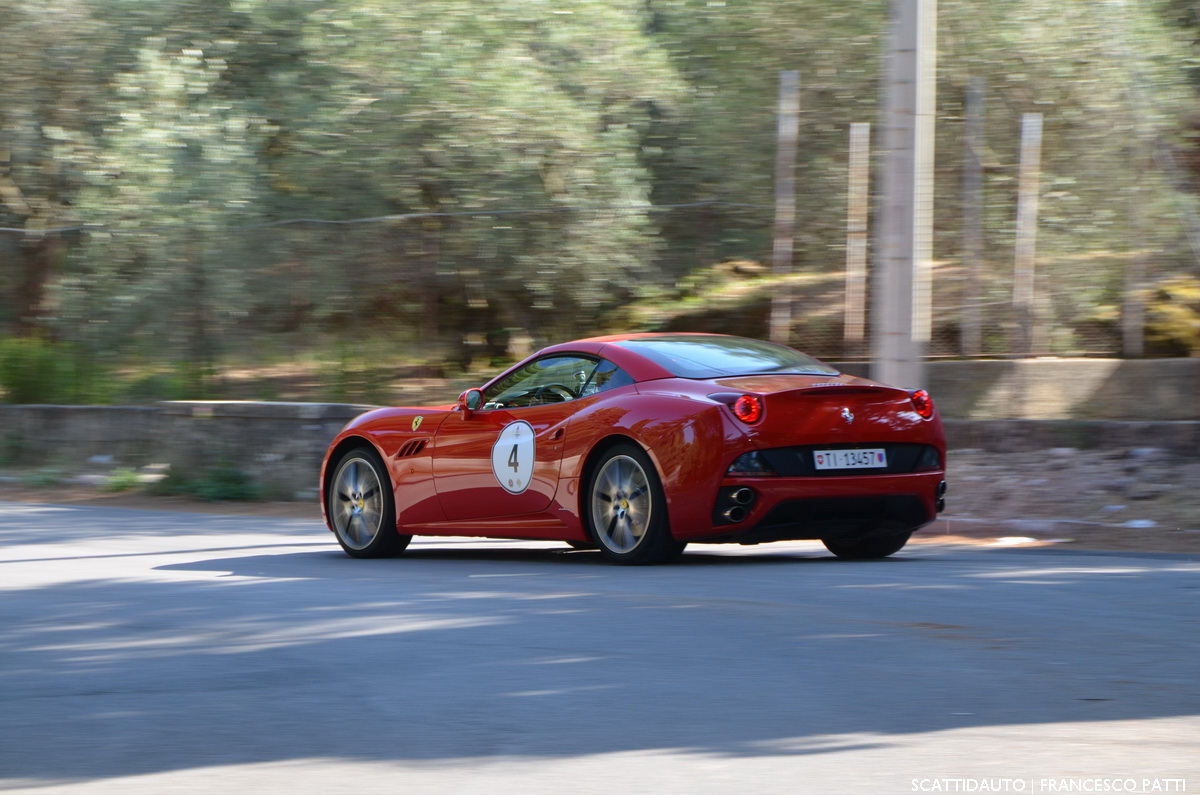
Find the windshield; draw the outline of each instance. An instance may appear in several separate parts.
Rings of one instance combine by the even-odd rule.
[[[837,370],[799,351],[769,342],[738,337],[695,335],[680,335],[630,339],[612,344],[633,351],[660,365],[678,377],[700,379],[770,373],[821,375],[838,375]]]

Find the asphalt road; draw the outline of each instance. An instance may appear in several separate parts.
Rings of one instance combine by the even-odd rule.
[[[815,544],[692,548],[676,566],[619,569],[557,543],[417,540],[403,558],[360,562],[344,556],[323,526],[307,521],[0,503],[0,789],[90,793],[181,792],[556,792],[1200,792],[1200,558],[913,545],[891,560],[860,563],[834,560]]]

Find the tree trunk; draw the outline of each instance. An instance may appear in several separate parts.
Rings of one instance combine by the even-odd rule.
[[[14,330],[17,336],[33,336],[39,330],[39,320],[44,302],[47,288],[55,271],[62,249],[62,240],[54,234],[30,237],[19,246],[20,280],[14,295]]]

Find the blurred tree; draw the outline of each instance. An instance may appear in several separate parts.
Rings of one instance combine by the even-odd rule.
[[[283,124],[285,147],[273,168],[278,183],[329,217],[363,214],[425,214],[419,222],[399,223],[380,231],[381,245],[334,285],[333,299],[349,314],[362,312],[376,288],[401,296],[415,291],[428,324],[440,299],[443,328],[482,332],[497,325],[521,329],[540,339],[560,336],[595,320],[603,310],[635,297],[643,284],[657,280],[651,268],[655,239],[647,208],[652,186],[643,146],[661,117],[680,101],[684,86],[663,52],[646,35],[641,3],[586,0],[559,3],[446,1],[396,7],[389,3],[356,2],[328,8],[308,18],[305,39],[311,58],[335,72],[304,113]],[[540,215],[508,215],[521,208],[548,210]]]
[[[63,236],[40,231],[77,224],[83,219],[72,206],[88,164],[96,155],[95,136],[108,113],[101,98],[106,75],[103,66],[105,50],[113,32],[94,16],[87,0],[42,0],[36,3],[0,0],[0,115],[0,226],[24,230],[29,234],[0,236],[0,320],[7,320],[15,334],[33,334],[43,311],[47,288],[61,267],[67,241]]]
[[[846,139],[849,123],[874,120],[879,82],[878,65],[888,5],[881,0],[848,5],[838,0],[649,0],[656,39],[668,50],[691,89],[690,100],[654,143],[664,152],[655,163],[655,201],[666,204],[722,199],[732,204],[673,216],[666,228],[670,249],[667,269],[678,276],[695,267],[737,257],[761,258],[770,255],[776,122],[775,113],[779,70],[799,69],[802,97],[798,174],[796,263],[799,268],[840,267],[842,255],[831,250],[840,244],[844,221]]]
[[[985,225],[990,301],[1003,303],[1010,296],[1019,116],[1029,111],[1044,114],[1042,194],[1038,236],[1038,287],[1058,331],[1055,352],[1088,351],[1090,345],[1116,346],[1116,337],[1088,339],[1080,334],[1103,307],[1120,307],[1125,267],[1135,252],[1149,251],[1159,273],[1196,265],[1187,240],[1196,197],[1185,192],[1170,163],[1159,155],[1170,149],[1197,99],[1186,77],[1195,60],[1183,35],[1162,16],[1163,2],[1108,3],[1090,6],[1044,2],[981,5],[963,0],[944,0],[940,5],[939,101],[940,105],[938,197],[938,256],[951,262],[958,257],[959,203],[955,200],[966,89],[971,76],[985,76],[988,86]],[[959,302],[954,280],[943,279],[943,304],[952,307]],[[1130,211],[1135,205],[1154,222],[1141,229]],[[953,311],[942,318],[944,325],[956,325]]]
[[[189,362],[196,389],[223,351],[260,351],[268,333],[286,332],[303,347],[330,335],[365,352],[370,336],[413,341],[432,359],[441,341],[489,340],[498,352],[510,330],[544,341],[602,330],[627,303],[667,292],[691,270],[732,258],[763,259],[768,252],[778,70],[800,69],[802,86],[798,266],[815,274],[842,268],[847,127],[875,117],[886,1],[847,5],[839,0],[474,0],[280,2],[264,0],[0,0],[0,225],[22,233],[0,233],[0,323],[11,333],[49,332],[94,355],[102,351]],[[941,0],[936,257],[947,264],[937,287],[938,322],[951,334],[956,317],[961,106],[971,76],[988,78],[986,231],[993,301],[1004,302],[1010,270],[1018,119],[1031,110],[1046,116],[1039,267],[1070,351],[1073,324],[1116,307],[1122,267],[1134,250],[1154,252],[1149,267],[1160,276],[1193,266],[1184,222],[1198,188],[1163,166],[1172,152],[1186,170],[1194,150],[1197,16],[1182,0],[1079,5],[1033,0],[986,4]],[[800,312],[837,340],[836,279],[815,279]],[[383,216],[391,219],[370,224],[286,223],[300,217],[342,222]],[[1139,227],[1129,220],[1135,202],[1151,222]],[[83,233],[39,234],[38,230],[81,225]],[[652,213],[647,205],[687,207]]]
[[[98,135],[101,151],[78,200],[90,222],[108,225],[78,252],[83,268],[58,291],[77,317],[107,316],[110,336],[161,341],[163,330],[188,339],[183,351],[202,367],[211,355],[213,310],[230,317],[248,312],[292,326],[316,321],[355,335],[391,317],[416,318],[429,343],[442,331],[483,333],[498,326],[521,329],[540,339],[560,336],[634,296],[657,278],[651,266],[656,240],[648,212],[651,184],[642,144],[684,91],[667,58],[647,37],[640,3],[576,2],[549,8],[542,3],[429,2],[398,10],[390,3],[355,0],[318,7],[253,0],[221,3],[178,1],[149,5],[112,0],[103,5],[112,26],[128,32],[107,85],[112,115]],[[238,230],[249,222],[300,216],[340,219],[382,215],[419,215],[417,220],[356,229],[350,248],[341,229]],[[299,277],[287,285],[287,310],[274,300],[281,274]],[[519,207],[548,210],[532,216],[506,216]],[[191,299],[184,308],[169,296],[182,294]]]
[[[166,38],[143,39],[134,67],[114,76],[114,99],[122,111],[101,133],[102,149],[86,187],[79,192],[78,205],[91,221],[106,228],[91,234],[78,253],[83,265],[60,283],[59,298],[63,314],[106,343],[141,339],[145,346],[174,352],[191,365],[187,373],[194,391],[200,391],[216,357],[218,316],[232,317],[249,311],[244,282],[251,256],[230,228],[258,219],[260,195],[254,108],[223,92],[228,64],[221,56],[208,53],[200,40],[176,49]]]

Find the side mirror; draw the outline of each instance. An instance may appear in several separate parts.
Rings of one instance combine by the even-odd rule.
[[[471,388],[462,393],[459,397],[457,403],[457,407],[464,413],[464,417],[469,417],[471,413],[481,408],[483,404],[483,396],[482,391],[478,388]]]

